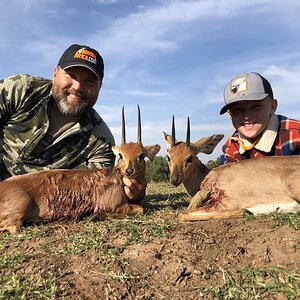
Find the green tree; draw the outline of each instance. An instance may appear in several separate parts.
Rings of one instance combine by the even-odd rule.
[[[146,163],[146,177],[148,181],[160,182],[163,181],[168,181],[169,177],[169,173],[168,164],[165,158],[161,156],[156,156],[152,162],[148,160]]]
[[[208,165],[206,166],[210,169],[212,169],[219,166],[220,164],[221,156],[218,157],[214,160],[209,160],[206,165]]]

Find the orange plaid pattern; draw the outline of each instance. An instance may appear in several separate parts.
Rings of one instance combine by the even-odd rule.
[[[243,154],[239,153],[239,148],[240,146],[238,140],[238,133],[236,130],[234,133],[227,141],[225,145],[221,148],[224,154],[221,157],[221,164],[225,164],[229,162],[235,162],[240,161],[246,159],[254,158],[266,156],[279,156],[296,155],[300,155],[300,121],[291,119],[281,115],[277,115],[280,123],[279,126],[276,139],[272,148],[271,152],[266,153],[256,149],[255,147],[247,151]]]

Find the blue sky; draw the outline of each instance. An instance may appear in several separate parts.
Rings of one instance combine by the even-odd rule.
[[[159,143],[163,148],[158,155],[164,156],[166,152],[162,131],[171,132],[171,116],[175,114],[177,138],[181,140],[185,139],[187,115],[191,120],[191,140],[194,141],[202,137],[217,133],[223,133],[227,137],[231,130],[231,122],[226,115],[219,115],[219,111],[223,104],[223,91],[227,83],[238,74],[246,72],[259,72],[269,80],[272,85],[275,97],[280,102],[277,112],[292,118],[300,119],[300,0],[200,0],[196,1],[188,0],[87,0],[83,1],[51,0],[12,0],[0,2],[0,78],[20,73],[24,73],[51,78],[54,67],[63,51],[73,43],[85,44],[95,48],[101,53],[105,62],[105,75],[103,85],[95,107],[111,129],[116,139],[116,144],[120,143],[121,109],[125,105],[127,128],[127,141],[136,141],[136,107],[139,103],[142,113],[142,127],[143,145]],[[200,158],[205,162],[219,155],[225,138],[210,156],[201,153]]]

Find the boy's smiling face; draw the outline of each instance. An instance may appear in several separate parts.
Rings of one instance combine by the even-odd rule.
[[[277,105],[277,100],[268,97],[263,100],[257,101],[250,101],[246,100],[237,102],[230,105],[228,112],[232,120],[233,126],[242,134],[249,139],[253,141],[260,137],[262,133],[267,126],[269,122],[271,115],[276,111]]]

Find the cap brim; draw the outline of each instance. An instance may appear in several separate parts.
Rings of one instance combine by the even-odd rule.
[[[267,96],[268,98],[269,94],[248,94],[238,98],[237,98],[233,100],[229,103],[224,106],[223,107],[220,111],[220,113],[221,115],[228,111],[229,108],[233,103],[245,101],[259,101],[264,100]]]
[[[95,69],[85,64],[75,63],[71,64],[67,64],[66,66],[63,64],[60,65],[62,69],[66,70],[67,69],[71,68],[72,67],[83,67],[88,69],[94,73],[97,77],[98,79],[102,80],[102,78],[97,72]]]

